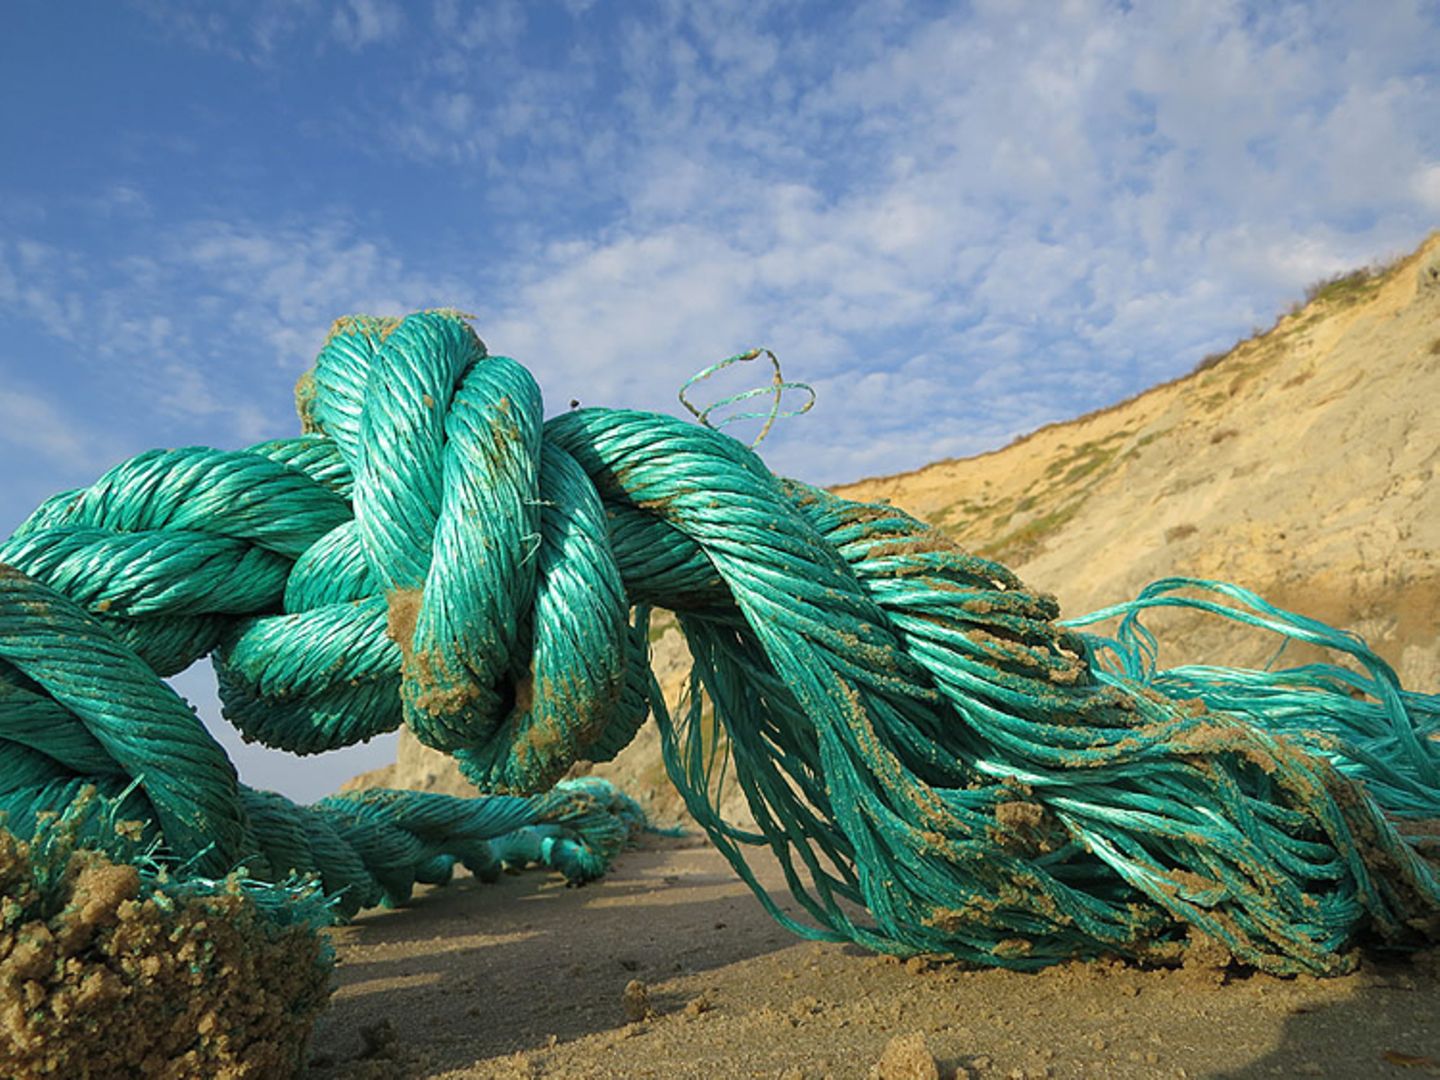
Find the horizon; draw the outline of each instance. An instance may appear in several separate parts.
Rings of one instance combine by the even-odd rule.
[[[683,414],[674,393],[699,368],[755,345],[773,348],[789,378],[815,386],[814,414],[780,423],[761,453],[775,471],[832,486],[987,452],[1179,377],[1280,314],[1314,281],[1412,252],[1440,223],[1440,17],[1430,4],[1393,2],[1379,15],[1341,5],[1193,5],[1139,12],[1122,3],[821,5],[691,4],[402,5],[385,0],[278,0],[197,8],[171,0],[138,0],[85,10],[22,2],[7,37],[5,137],[15,152],[0,168],[0,535],[7,536],[39,502],[155,445],[241,446],[298,431],[290,393],[337,316],[451,306],[474,312],[481,339],[532,368],[555,413],[571,400]],[[222,740],[247,782],[308,799],[393,756],[394,736],[316,760],[242,747],[219,713],[206,664],[172,680]]]

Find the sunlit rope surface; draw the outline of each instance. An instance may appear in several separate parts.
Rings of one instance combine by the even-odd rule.
[[[577,760],[612,757],[655,710],[670,772],[693,814],[745,878],[756,846],[777,855],[802,913],[791,917],[756,889],[776,917],[805,935],[1025,969],[1096,954],[1170,961],[1195,937],[1221,942],[1237,959],[1275,972],[1343,970],[1363,940],[1412,948],[1435,936],[1440,887],[1424,853],[1426,821],[1440,817],[1440,698],[1402,691],[1389,668],[1356,638],[1275,608],[1234,586],[1165,581],[1109,615],[1124,618],[1112,641],[1060,624],[1053,600],[889,506],[859,505],[772,475],[749,449],[724,434],[658,414],[588,407],[544,421],[540,390],[521,364],[488,353],[462,317],[435,311],[397,320],[341,319],[297,395],[306,434],[234,452],[196,448],[140,454],[85,489],[52,497],[0,549],[0,736],[6,739],[0,797],[13,814],[62,805],[82,782],[113,790],[139,777],[133,797],[171,846],[212,870],[256,852],[324,848],[333,832],[377,822],[399,827],[396,880],[371,874],[384,895],[445,873],[480,827],[460,810],[386,793],[340,797],[301,817],[236,784],[228,762],[158,677],[211,654],[227,716],[253,739],[306,754],[407,725],[424,744],[449,752],[484,791],[543,792]],[[1260,673],[1198,667],[1156,672],[1142,613],[1176,604],[1342,651],[1353,664]],[[695,660],[689,707],[670,718],[647,665],[650,606],[675,610]],[[757,826],[748,832],[720,819],[715,781],[722,766],[745,793]]]

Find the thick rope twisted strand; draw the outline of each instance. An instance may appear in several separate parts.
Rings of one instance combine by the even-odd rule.
[[[21,600],[37,583],[13,571],[0,697],[6,790],[54,802],[83,780],[116,789],[136,775],[167,842],[219,863],[261,850],[280,863],[352,859],[370,872],[369,896],[403,898],[415,880],[444,880],[457,859],[483,875],[504,859],[554,858],[591,873],[622,829],[589,787],[559,797],[590,802],[571,818],[611,837],[585,846],[561,827],[528,825],[495,840],[508,810],[478,820],[451,806],[384,793],[327,800],[303,815],[236,786],[175,703],[124,709],[113,701],[211,652],[228,716],[251,737],[304,753],[356,741],[405,723],[488,790],[543,791],[577,759],[613,756],[654,708],[671,774],[696,817],[748,882],[747,849],[769,848],[811,922],[790,918],[756,887],[776,917],[805,935],[1022,968],[1100,953],[1171,961],[1195,934],[1221,941],[1240,960],[1275,972],[1341,970],[1365,936],[1408,947],[1436,936],[1440,886],[1425,856],[1424,820],[1440,817],[1440,698],[1406,692],[1363,643],[1226,586],[1170,581],[1101,616],[1123,619],[1113,640],[1060,624],[1054,601],[890,507],[857,505],[773,476],[745,446],[712,431],[653,414],[586,408],[543,422],[539,388],[515,361],[489,356],[462,318],[439,311],[396,320],[342,319],[296,396],[307,434],[233,453],[195,449],[140,455],[85,490],[49,499],[0,551],[0,559],[70,599]],[[1353,663],[1263,673],[1193,667],[1157,672],[1143,611],[1180,605],[1342,651]],[[649,605],[676,610],[695,659],[690,706],[672,720],[645,663]],[[716,812],[721,780],[740,784],[757,824],[746,832]],[[33,621],[59,620],[55,645],[24,644]]]
[[[10,566],[0,564],[0,739],[5,740],[0,805],[7,827],[22,837],[33,834],[43,814],[61,814],[91,787],[116,804],[115,817],[144,822],[186,872],[217,879],[241,867],[257,878],[281,882],[297,874],[315,873],[345,916],[377,903],[396,904],[407,900],[416,881],[445,881],[457,860],[484,877],[503,860],[544,862],[580,882],[601,874],[636,818],[621,796],[595,784],[562,785],[545,796],[460,799],[424,793],[380,790],[333,796],[309,808],[238,783],[231,763],[186,703],[105,625],[60,593]],[[536,848],[531,836],[549,841]]]

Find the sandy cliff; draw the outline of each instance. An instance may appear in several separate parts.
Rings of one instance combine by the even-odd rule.
[[[1362,633],[1416,690],[1440,689],[1440,411],[1440,241],[1437,235],[1413,255],[1381,272],[1358,274],[1332,284],[1268,330],[1205,362],[1193,373],[1107,410],[1042,429],[997,452],[840,487],[837,493],[863,502],[885,499],[946,530],[959,544],[1005,561],[1032,585],[1055,593],[1067,614],[1079,614],[1134,595],[1147,582],[1174,574],[1218,578],[1245,585],[1279,604]],[[1164,659],[1258,659],[1226,634],[1180,625],[1166,635]]]

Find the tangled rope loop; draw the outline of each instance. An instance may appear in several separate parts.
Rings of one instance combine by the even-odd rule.
[[[0,560],[0,822],[17,837],[43,839],[57,816],[63,819],[83,806],[106,808],[103,820],[87,809],[83,828],[91,843],[107,850],[118,827],[130,849],[161,855],[173,874],[214,880],[235,874],[255,882],[277,883],[270,897],[257,885],[254,895],[271,908],[314,890],[304,879],[317,879],[329,910],[347,917],[370,905],[404,903],[416,883],[444,883],[458,862],[482,878],[492,878],[503,864],[545,863],[579,883],[598,877],[643,819],[635,803],[600,781],[566,782],[537,797],[456,798],[423,792],[378,789],[334,795],[308,807],[238,782],[234,767],[191,709],[124,639],[146,643],[146,621],[91,615],[64,594]],[[71,535],[61,526],[0,547],[5,558],[31,556],[63,582],[73,559],[47,563],[43,555],[69,551],[66,538],[105,548],[88,525]],[[156,640],[164,642],[163,617]]]
[[[328,436],[353,480],[354,522],[299,560],[287,586],[287,606],[298,612],[316,605],[356,604],[347,645],[374,649],[380,610],[401,662],[386,655],[362,676],[400,672],[399,699],[405,722],[424,744],[459,756],[466,773],[486,790],[540,790],[555,781],[578,756],[625,745],[646,716],[646,627],[630,624],[630,607],[609,538],[605,512],[592,484],[570,455],[543,436],[541,393],[527,370],[509,358],[489,356],[467,322],[445,313],[398,320],[350,319],[338,323],[299,399],[306,427]],[[258,630],[227,649],[220,672],[252,705],[241,718],[273,723],[278,716],[262,674],[290,644]]]
[[[1242,961],[1273,971],[1340,971],[1364,934],[1409,947],[1435,936],[1440,894],[1422,823],[1440,815],[1440,698],[1406,692],[1364,643],[1224,585],[1163,582],[1130,605],[1114,641],[1060,625],[1055,601],[891,507],[858,505],[774,476],[736,440],[662,415],[591,407],[545,421],[535,380],[512,359],[489,356],[463,317],[434,311],[402,319],[341,319],[296,396],[308,434],[230,454],[198,449],[141,454],[84,491],[50,499],[2,549],[0,558],[56,588],[159,672],[212,651],[227,715],[251,737],[303,753],[355,741],[404,723],[486,790],[538,791],[580,759],[613,756],[653,708],[660,722],[668,769],[696,818],[751,885],[746,849],[763,846],[777,858],[809,922],[795,920],[755,887],[777,918],[806,935],[1026,969],[1098,953],[1170,961],[1195,937],[1218,940]],[[1184,606],[1341,650],[1354,662],[1265,673],[1199,668],[1155,672],[1140,615],[1158,606]],[[647,666],[649,606],[675,610],[695,661],[688,709],[671,719]],[[757,824],[744,830],[717,813],[723,745]],[[178,808],[165,823],[166,836],[193,826]]]

